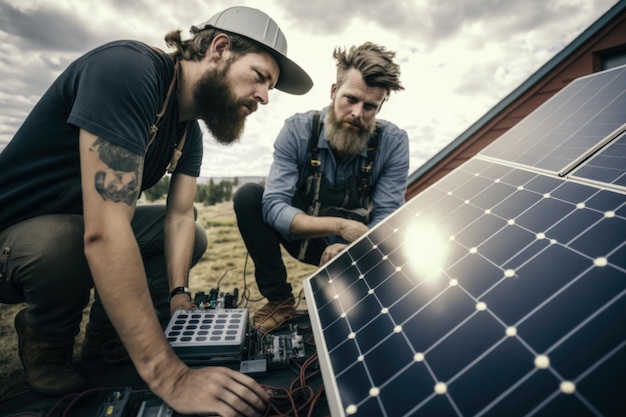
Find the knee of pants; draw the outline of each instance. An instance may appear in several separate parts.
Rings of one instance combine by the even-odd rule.
[[[39,233],[25,233],[21,235],[14,252],[17,266],[13,279],[22,288],[27,302],[34,301],[41,298],[72,297],[85,298],[93,285],[91,275],[84,253],[83,235],[84,227],[82,216],[75,216],[45,216],[50,219],[44,219],[36,225],[40,228]]]
[[[264,188],[261,184],[255,183],[247,183],[238,188],[238,189],[233,196],[233,205],[235,213],[238,217],[249,213],[253,210],[260,210],[262,206],[262,199]]]

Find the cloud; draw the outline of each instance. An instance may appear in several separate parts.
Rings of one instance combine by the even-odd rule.
[[[241,143],[226,148],[219,145],[207,134],[202,176],[265,175],[270,165],[273,142],[285,119],[294,113],[323,107],[329,103],[329,91],[335,77],[332,50],[337,46],[349,46],[369,40],[386,46],[396,52],[406,90],[393,95],[380,114],[409,132],[412,170],[416,169],[455,138],[556,54],[614,4],[616,0],[530,0],[522,2],[503,0],[465,0],[460,2],[420,0],[354,0],[338,1],[218,0],[208,3],[203,0],[187,0],[183,4],[142,0],[101,0],[97,2],[78,0],[0,0],[0,151],[10,139],[32,107],[54,79],[77,56],[107,41],[118,39],[136,39],[165,49],[163,37],[170,30],[181,29],[186,37],[189,26],[204,21],[227,6],[244,5],[262,9],[277,21],[288,37],[289,56],[309,72],[315,83],[312,91],[303,96],[292,96],[275,91],[270,93],[270,104],[261,108],[248,121]]]
[[[89,28],[89,21],[78,17],[70,11],[54,8],[44,5],[40,8],[21,9],[0,0],[0,27],[4,33],[8,34],[19,45],[24,48],[41,49],[66,52],[80,52],[85,44],[94,39]]]
[[[551,0],[530,0],[522,2],[516,2],[508,0],[466,0],[458,2],[420,0],[422,1],[368,0],[358,2],[327,0],[320,0],[313,2],[284,2],[285,10],[290,19],[300,22],[299,28],[310,33],[340,34],[355,21],[369,22],[388,32],[404,38],[410,38],[417,44],[432,48],[458,35],[476,37],[484,42],[486,36],[490,36],[490,41],[505,42],[512,36],[541,28],[547,23],[556,23],[593,8],[589,1]],[[598,2],[597,7],[606,7],[607,2]],[[497,38],[493,38],[494,33],[498,34]]]

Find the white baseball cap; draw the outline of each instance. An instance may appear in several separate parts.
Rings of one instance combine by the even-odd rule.
[[[301,67],[287,57],[287,42],[283,33],[274,20],[260,10],[248,7],[238,6],[226,9],[214,15],[207,21],[198,25],[193,25],[190,29],[191,34],[196,34],[202,30],[212,27],[244,36],[260,44],[276,59],[280,68],[280,74],[275,87],[279,90],[292,94],[301,95],[309,91],[313,85],[311,78]]]

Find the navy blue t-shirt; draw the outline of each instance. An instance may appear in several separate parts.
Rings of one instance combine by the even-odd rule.
[[[162,107],[174,70],[174,61],[168,54],[156,52],[142,42],[128,41],[115,41],[94,49],[76,60],[59,76],[38,102],[10,142],[0,154],[0,230],[23,220],[43,214],[62,213],[82,214],[79,149],[79,128],[83,129],[139,155],[145,155],[142,190],[156,184],[164,174],[174,148],[187,126],[187,137],[176,172],[199,177],[202,158],[202,133],[197,122],[179,123],[176,90],[172,93],[167,111],[159,124],[156,138],[146,153],[151,127]]]

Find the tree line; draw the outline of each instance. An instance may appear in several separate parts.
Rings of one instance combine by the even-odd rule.
[[[195,202],[202,203],[206,206],[211,206],[226,201],[232,201],[233,191],[239,184],[239,180],[236,176],[232,181],[222,180],[217,184],[211,177],[208,183],[198,184],[196,193]],[[164,198],[167,194],[170,184],[170,175],[165,175],[159,182],[150,188],[143,191],[145,198],[151,202]]]

